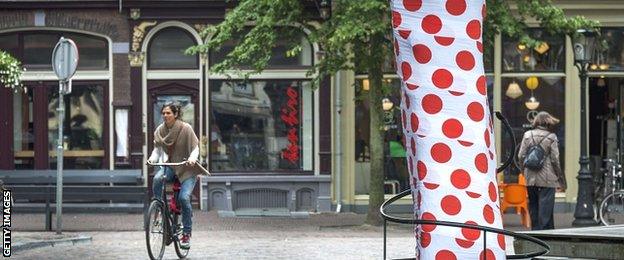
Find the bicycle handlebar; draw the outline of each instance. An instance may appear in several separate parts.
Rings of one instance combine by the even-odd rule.
[[[154,163],[147,161],[146,164],[150,166],[181,166],[186,164],[187,162],[188,161],[173,163]],[[197,161],[194,165],[198,167],[202,172],[203,175],[206,175],[211,176],[211,173],[206,169],[198,162]]]

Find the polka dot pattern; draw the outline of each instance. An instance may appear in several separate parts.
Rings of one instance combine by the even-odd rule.
[[[421,219],[447,221],[502,228],[502,220],[497,205],[499,201],[495,177],[496,159],[493,152],[495,147],[487,99],[487,81],[483,68],[482,22],[486,11],[485,0],[390,0],[392,12],[391,19],[394,36],[395,62],[398,76],[402,79],[401,116],[407,152],[407,165],[410,175],[410,184],[415,198],[414,210]],[[487,249],[483,249],[481,232],[477,230],[442,227],[426,224],[415,227],[419,259],[474,259],[480,256],[489,259],[505,259],[504,237],[487,235]]]

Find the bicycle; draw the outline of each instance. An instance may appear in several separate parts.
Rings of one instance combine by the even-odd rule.
[[[607,194],[602,201],[599,208],[599,213],[600,221],[606,226],[618,224],[624,224],[624,190],[622,186],[622,166],[612,159],[606,159],[607,167],[607,171],[605,171],[604,182],[604,194]]]
[[[153,260],[158,259],[162,259],[165,250],[165,246],[169,246],[173,242],[177,256],[182,259],[188,255],[189,249],[185,249],[180,246],[180,242],[182,235],[181,211],[178,200],[178,195],[181,188],[181,184],[176,176],[174,176],[173,187],[173,198],[170,202],[166,192],[167,182],[163,187],[161,199],[153,198],[152,199],[146,215],[144,217],[144,226],[146,237],[146,244],[149,257]],[[147,165],[152,166],[180,166],[186,164],[186,162],[172,163],[149,163],[148,161]],[[206,176],[211,174],[199,164],[195,164],[203,171]]]

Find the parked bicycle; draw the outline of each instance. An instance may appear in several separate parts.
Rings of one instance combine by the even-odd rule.
[[[612,159],[606,159],[607,169],[604,173],[604,194],[606,195],[602,201],[599,208],[599,216],[602,223],[607,226],[609,225],[624,224],[624,188],[622,185],[623,178],[622,177],[622,166]]]
[[[149,257],[153,260],[162,259],[166,247],[173,243],[176,253],[179,258],[185,258],[188,254],[189,249],[185,249],[180,246],[180,241],[182,237],[183,229],[181,218],[181,205],[178,200],[179,192],[181,188],[181,184],[176,176],[174,179],[172,187],[173,194],[169,196],[166,191],[167,184],[163,185],[162,195],[162,199],[152,198],[150,205],[144,219],[144,226],[146,237],[146,244]],[[148,163],[149,166],[167,166],[174,167],[186,164],[186,162],[172,163]],[[199,164],[196,164],[206,176],[211,174]]]

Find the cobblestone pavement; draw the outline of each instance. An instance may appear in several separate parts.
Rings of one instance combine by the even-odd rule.
[[[364,227],[352,227],[348,228],[330,228],[317,230],[297,231],[278,230],[274,231],[202,231],[194,232],[188,259],[290,259],[294,258],[305,259],[382,259],[382,235],[376,228]],[[137,231],[126,231],[124,232],[84,232],[83,234],[92,236],[92,244],[38,248],[21,252],[17,252],[12,256],[16,259],[147,259],[144,233]],[[414,238],[412,233],[408,230],[396,230],[388,237],[388,257],[397,258],[413,257]],[[177,259],[173,246],[166,247],[164,259]]]

